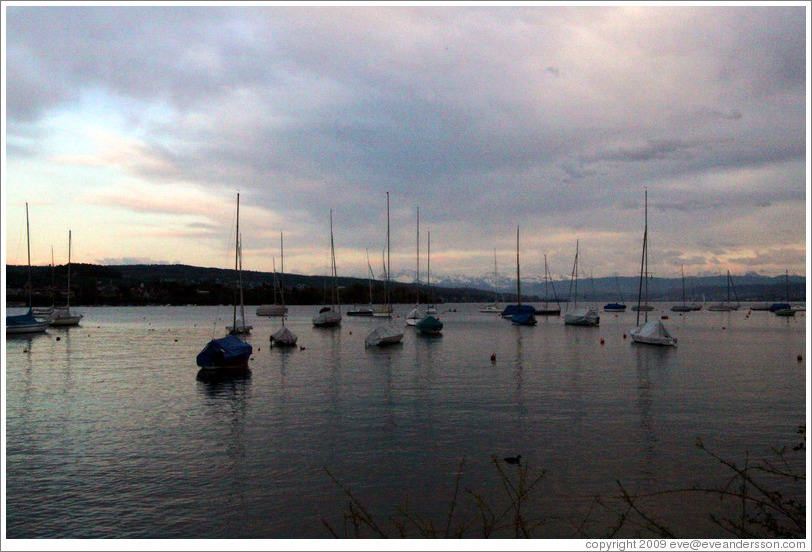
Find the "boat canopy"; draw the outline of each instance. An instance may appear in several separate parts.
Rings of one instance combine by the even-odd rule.
[[[418,330],[424,333],[437,333],[441,331],[444,325],[444,324],[434,317],[430,315],[428,315],[415,324]]]
[[[660,320],[646,322],[646,323],[632,330],[631,334],[634,341],[650,344],[669,346],[676,345],[677,341],[667,330]]]
[[[201,367],[220,366],[236,366],[246,364],[253,351],[252,345],[245,342],[233,335],[228,335],[225,337],[211,340],[201,352],[197,356],[197,365]]]
[[[511,317],[516,314],[535,314],[535,308],[531,305],[518,305],[515,304],[511,305],[507,305],[502,312],[501,315],[503,318],[507,318]]]
[[[271,336],[270,340],[272,344],[279,346],[292,346],[296,344],[298,337],[294,334],[286,327],[283,327]]]
[[[391,324],[384,324],[375,329],[372,333],[369,334],[365,340],[365,345],[368,347],[400,343],[403,337],[403,331]]]
[[[27,313],[18,315],[6,315],[6,326],[10,328],[17,326],[25,326],[41,324],[44,320],[40,319],[36,319],[31,308]]]

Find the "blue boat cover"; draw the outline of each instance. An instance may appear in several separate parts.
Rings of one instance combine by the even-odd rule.
[[[504,318],[507,318],[519,313],[524,314],[535,314],[535,308],[531,305],[507,305],[500,315]]]
[[[25,326],[35,324],[40,324],[42,321],[35,318],[31,309],[25,314],[15,315],[6,316],[6,327]]]
[[[201,367],[221,366],[224,367],[246,365],[253,351],[252,345],[245,342],[233,335],[229,335],[225,337],[211,340],[201,352],[197,356],[197,365]]]
[[[443,327],[443,323],[438,320],[434,317],[430,315],[428,315],[416,323],[416,327],[422,332],[429,333],[435,333],[441,331]]]
[[[609,303],[604,306],[605,311],[606,310],[611,309],[625,309],[626,305],[625,304],[615,303]]]
[[[535,325],[537,322],[533,313],[527,313],[523,312],[515,314],[511,317],[511,321],[513,324],[524,325]]]
[[[787,303],[773,303],[770,307],[769,311],[773,312],[777,312],[775,311],[786,309],[790,309],[791,305]]]

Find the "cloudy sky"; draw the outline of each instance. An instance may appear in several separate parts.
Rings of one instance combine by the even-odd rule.
[[[495,250],[500,273],[515,271],[516,227],[521,226],[522,275],[543,274],[545,253],[553,274],[569,275],[579,239],[581,273],[597,276],[638,274],[644,223],[644,190],[649,196],[649,265],[656,276],[732,273],[806,273],[807,205],[808,4],[800,2],[783,6],[465,5],[314,6],[308,5],[51,7],[4,3],[5,32],[3,206],[6,263],[25,264],[25,203],[29,202],[33,264],[66,263],[69,229],[74,263],[176,263],[225,268],[233,266],[236,195],[239,190],[244,269],[264,270],[280,264],[280,234],[284,234],[285,272],[324,275],[329,264],[331,209],[339,276],[367,276],[367,250],[378,273],[386,235],[386,191],[391,192],[392,272],[414,272],[418,207],[423,270],[430,231],[432,274],[484,276],[493,272]]]

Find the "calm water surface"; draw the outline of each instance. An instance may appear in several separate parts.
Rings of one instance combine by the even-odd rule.
[[[767,312],[654,312],[650,316],[670,315],[666,325],[680,341],[676,350],[634,345],[625,336],[634,325],[636,313],[601,313],[600,328],[568,327],[561,319],[540,317],[536,327],[516,327],[494,315],[477,313],[477,305],[443,305],[444,335],[427,339],[408,327],[402,344],[388,349],[364,349],[364,338],[380,321],[346,316],[338,329],[314,329],[309,321],[318,307],[294,307],[287,322],[305,349],[269,348],[268,336],[282,325],[279,319],[252,316],[254,353],[248,374],[215,381],[199,378],[194,358],[211,337],[221,337],[231,312],[225,307],[85,308],[83,326],[32,337],[7,336],[5,377],[7,500],[8,538],[155,538],[330,538],[323,521],[342,532],[347,498],[325,471],[325,467],[383,523],[400,508],[443,526],[461,461],[465,460],[460,484],[496,505],[505,505],[505,493],[492,458],[520,454],[531,475],[547,470],[532,501],[533,516],[546,519],[536,537],[604,536],[615,519],[594,502],[617,494],[617,479],[630,491],[646,492],[723,482],[727,473],[693,444],[699,436],[710,449],[735,461],[771,458],[771,447],[797,443],[796,427],[806,421],[806,317],[781,318]],[[727,536],[706,521],[710,507],[694,496],[651,504],[652,512],[685,538]],[[464,492],[457,505],[460,517],[476,514],[472,496]],[[401,323],[408,307],[395,309]],[[796,459],[801,472],[806,458]]]

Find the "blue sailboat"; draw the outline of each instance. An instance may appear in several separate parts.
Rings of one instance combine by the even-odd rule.
[[[28,217],[28,203],[26,203],[26,230],[28,254],[28,312],[24,314],[6,316],[6,334],[15,334],[44,333],[50,323],[50,319],[37,318],[34,314],[32,304],[31,266],[30,257],[30,237]]]
[[[197,365],[203,369],[210,370],[238,368],[246,368],[253,351],[252,345],[238,338],[233,331],[224,337],[211,340],[196,357]],[[239,272],[240,245],[239,220],[239,192],[237,198],[236,233],[236,248],[235,271]],[[237,329],[237,307],[235,299],[233,310],[233,328]]]

